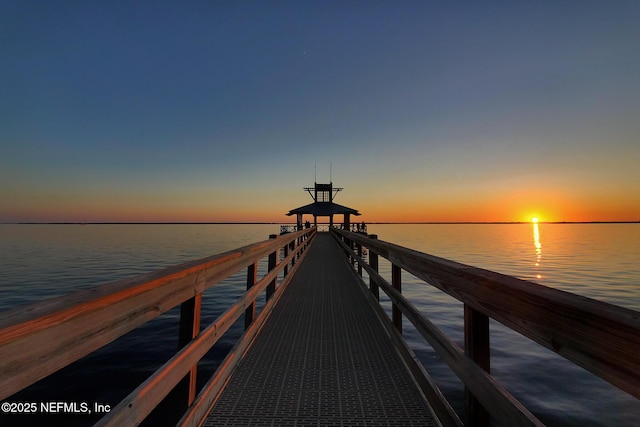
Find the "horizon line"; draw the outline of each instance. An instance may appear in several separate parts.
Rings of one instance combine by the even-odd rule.
[[[253,221],[242,221],[238,222],[228,221],[196,221],[192,222],[188,221],[90,221],[86,222],[82,221],[16,221],[14,222],[0,222],[0,224],[7,225],[175,225],[208,225],[275,225],[279,224],[284,225],[296,225],[295,222]],[[410,221],[406,222],[396,221],[372,221],[365,224],[386,225],[384,224],[395,225],[447,224],[530,224],[534,222],[530,221]],[[623,221],[609,220],[602,221],[541,221],[536,223],[541,224],[603,224],[626,223],[640,223],[640,220],[633,221],[627,220]],[[329,225],[328,221],[327,223],[317,223],[320,225]]]

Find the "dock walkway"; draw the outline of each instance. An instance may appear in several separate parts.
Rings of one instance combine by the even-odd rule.
[[[232,376],[206,420],[206,426],[435,426],[428,404],[405,367],[374,310],[365,297],[358,278],[341,254],[336,241],[329,233],[318,233],[307,255],[259,334]]]

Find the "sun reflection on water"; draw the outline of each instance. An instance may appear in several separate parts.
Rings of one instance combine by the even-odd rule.
[[[541,259],[542,255],[541,251],[542,247],[540,240],[539,224],[536,217],[532,222],[533,228],[533,237],[536,256],[536,260],[535,265],[536,267],[540,267]],[[536,279],[541,279],[542,275],[540,273],[536,274]]]

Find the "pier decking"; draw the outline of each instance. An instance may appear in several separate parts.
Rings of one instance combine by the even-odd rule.
[[[329,233],[318,233],[303,264],[285,290],[280,300],[229,381],[206,421],[205,426],[434,426],[428,404],[411,377],[372,306],[368,303],[358,278],[340,253],[337,242]]]

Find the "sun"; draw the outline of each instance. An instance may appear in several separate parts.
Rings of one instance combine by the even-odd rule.
[[[537,217],[532,217],[531,220],[532,223],[537,223],[539,222],[539,218]]]

